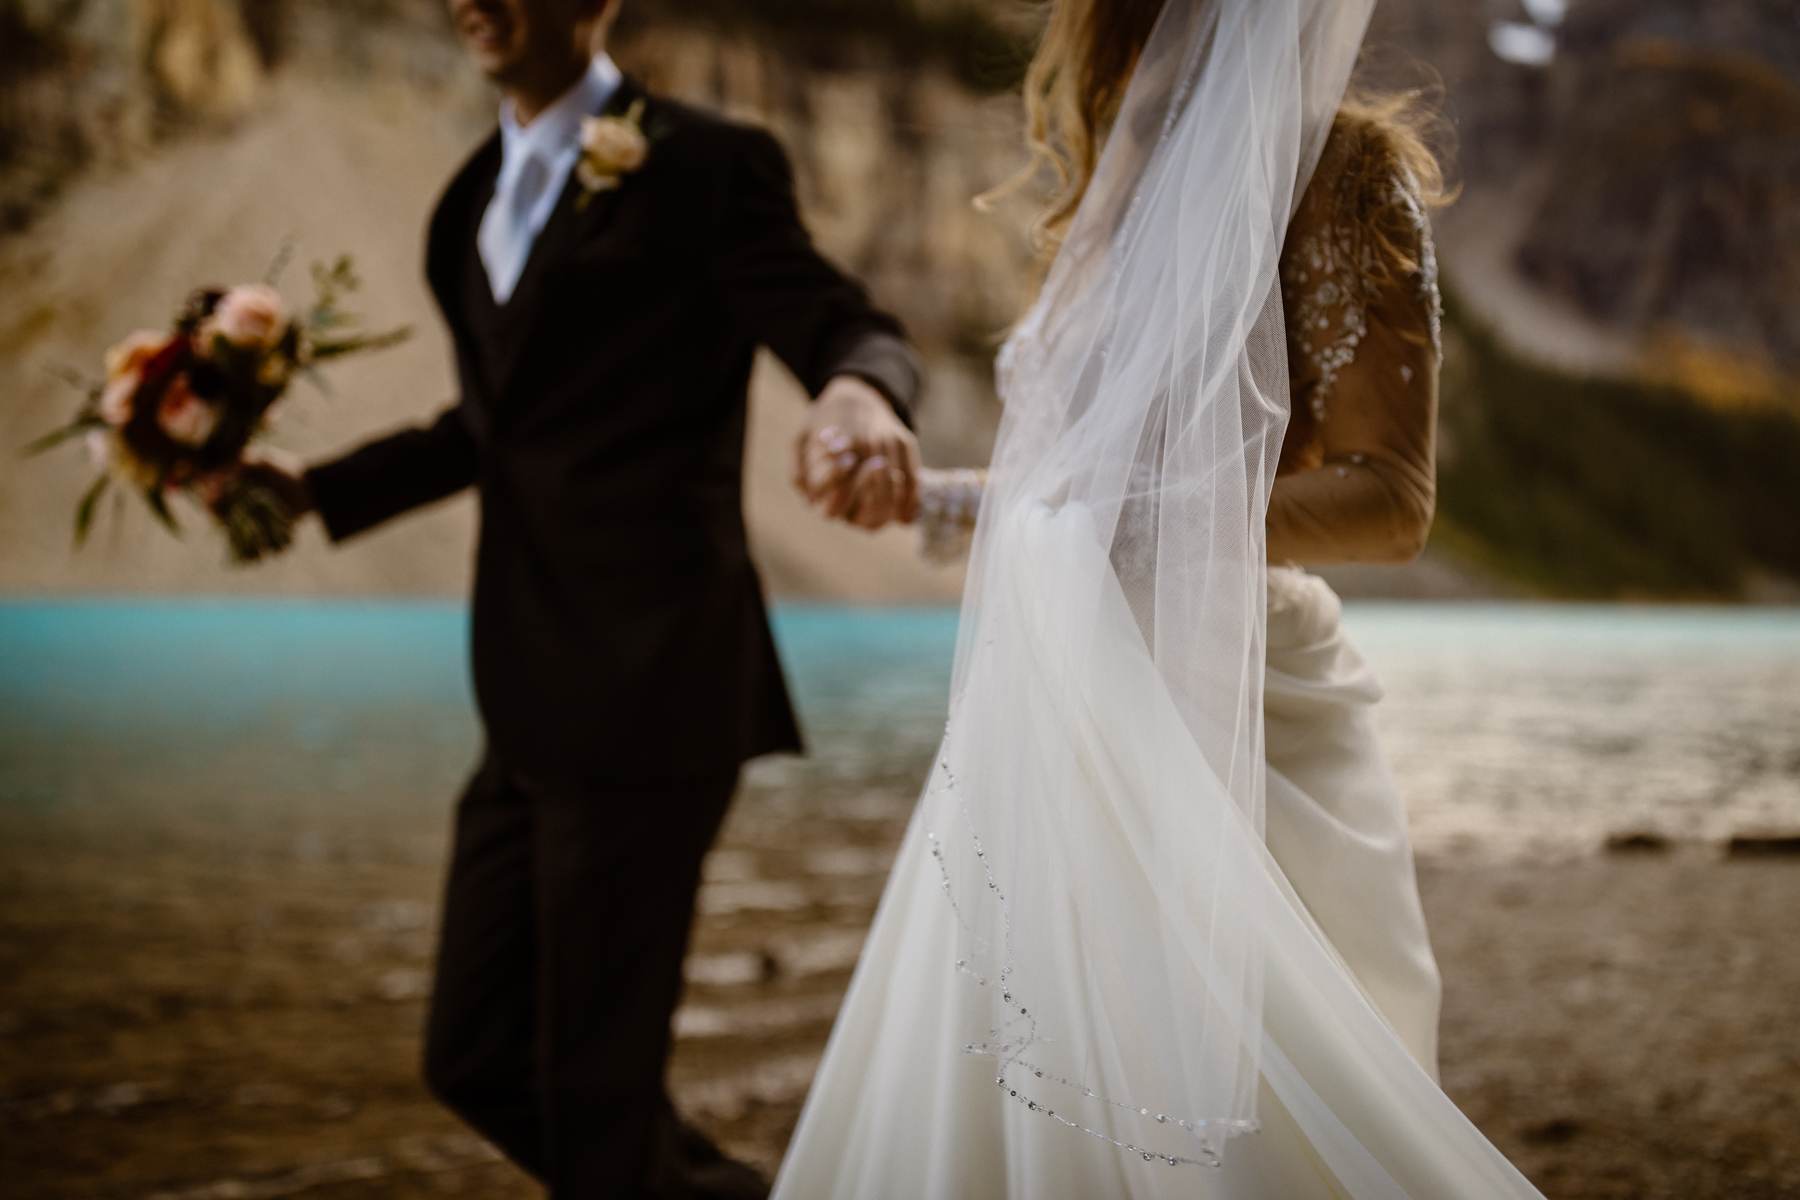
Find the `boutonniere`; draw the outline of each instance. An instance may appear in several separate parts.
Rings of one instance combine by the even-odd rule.
[[[623,116],[594,116],[583,119],[580,132],[581,155],[575,170],[584,190],[580,201],[583,206],[596,195],[618,188],[626,175],[636,172],[644,165],[649,153],[649,142],[642,127],[645,104],[642,98],[634,101]]]

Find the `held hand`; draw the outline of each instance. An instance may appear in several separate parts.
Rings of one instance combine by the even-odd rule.
[[[278,497],[292,519],[297,520],[314,510],[313,500],[303,464],[291,454],[268,446],[252,446],[245,451],[240,477],[268,488]]]
[[[834,379],[816,402],[795,448],[795,485],[810,502],[819,506],[825,515],[874,532],[893,521],[911,522],[917,516],[918,443],[879,391],[862,380],[847,376]]]

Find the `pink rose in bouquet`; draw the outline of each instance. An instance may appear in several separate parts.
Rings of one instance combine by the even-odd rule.
[[[169,497],[188,495],[224,527],[234,560],[249,561],[284,547],[292,537],[292,515],[246,454],[252,442],[266,434],[269,417],[296,372],[311,372],[324,362],[350,353],[394,344],[408,336],[405,329],[370,335],[357,332],[339,302],[358,285],[349,260],[313,269],[318,298],[310,311],[293,316],[277,290],[263,283],[200,290],[191,297],[168,333],[136,331],[106,351],[104,381],[94,385],[75,419],[30,447],[34,452],[80,435],[101,472],[79,503],[76,516],[77,540],[84,538],[99,499],[115,483],[139,492],[154,514],[172,530],[176,524]]]
[[[105,357],[105,364],[108,380],[114,380],[139,373],[142,369],[169,341],[168,335],[149,330],[140,330],[131,334],[108,350]]]
[[[122,428],[130,418],[135,395],[142,381],[143,368],[169,343],[169,335],[139,330],[107,350],[105,357],[106,380],[98,405],[99,416],[109,425]]]
[[[220,299],[210,318],[202,326],[201,334],[221,338],[235,347],[266,351],[273,348],[286,328],[287,321],[284,302],[276,290],[263,283],[230,288]]]
[[[179,374],[169,379],[157,408],[157,422],[163,433],[176,444],[192,449],[204,446],[219,425],[221,409],[195,395],[186,374]]]

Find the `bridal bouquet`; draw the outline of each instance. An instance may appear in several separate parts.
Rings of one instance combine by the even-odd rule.
[[[321,364],[353,353],[394,345],[408,337],[407,328],[366,334],[342,307],[343,298],[359,285],[349,258],[313,268],[316,298],[310,310],[291,314],[278,290],[262,283],[199,290],[190,297],[167,332],[138,331],[106,352],[104,381],[84,385],[88,396],[72,421],[27,448],[33,454],[81,437],[100,473],[80,500],[75,517],[77,543],[84,540],[100,501],[111,487],[137,492],[164,526],[179,531],[170,498],[186,494],[223,527],[234,561],[247,562],[285,547],[292,539],[292,517],[268,472],[259,472],[248,453],[296,374],[316,375]]]

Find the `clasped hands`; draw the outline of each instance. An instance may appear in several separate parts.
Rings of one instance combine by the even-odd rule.
[[[832,380],[816,401],[795,446],[794,483],[798,491],[825,515],[871,532],[894,522],[911,523],[918,517],[920,456],[916,439],[878,389],[858,378],[842,376]]]

